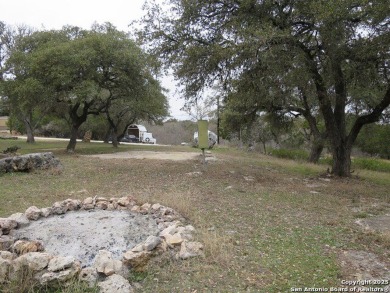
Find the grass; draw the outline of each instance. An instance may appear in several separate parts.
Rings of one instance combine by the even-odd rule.
[[[390,173],[390,161],[382,159],[374,158],[361,157],[357,157],[352,159],[352,169],[363,170],[370,170],[374,171]],[[279,158],[288,159],[300,162],[306,161],[309,155],[307,151],[299,149],[274,149],[270,151],[270,155]],[[328,157],[320,158],[319,164],[332,166],[332,158]]]
[[[205,257],[179,261],[167,255],[153,258],[145,274],[129,274],[129,279],[139,282],[142,287],[135,292],[289,292],[291,287],[339,287],[343,276],[337,257],[339,251],[351,249],[372,251],[386,258],[390,257],[390,238],[361,231],[353,222],[358,218],[372,213],[374,208],[380,206],[385,208],[374,210],[378,214],[384,214],[390,207],[389,193],[390,181],[389,174],[370,170],[361,170],[357,177],[342,179],[332,178],[330,183],[320,176],[326,171],[323,166],[226,149],[211,150],[219,159],[204,166],[199,161],[119,160],[102,160],[79,155],[113,151],[111,146],[100,144],[77,144],[77,154],[68,155],[63,151],[65,143],[49,143],[31,145],[21,145],[21,151],[38,151],[42,149],[53,149],[64,165],[63,173],[38,172],[19,174],[6,174],[0,177],[0,218],[16,212],[22,212],[31,205],[46,207],[58,200],[99,195],[108,197],[132,195],[140,202],[157,202],[176,209],[197,229],[196,239],[205,245]],[[161,150],[156,146],[123,146],[118,150]],[[187,147],[162,147],[162,151],[198,151]],[[201,172],[198,176],[191,176],[186,173]],[[0,141],[0,149],[4,149],[4,142]]]

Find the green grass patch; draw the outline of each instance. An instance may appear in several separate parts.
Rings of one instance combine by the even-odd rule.
[[[304,150],[290,149],[272,149],[270,152],[271,155],[280,158],[287,159],[304,161],[307,160],[308,156],[308,152]]]
[[[352,167],[355,168],[369,170],[390,173],[390,161],[381,159],[371,158],[366,158],[360,157],[358,158],[353,158],[352,161]]]
[[[121,144],[116,148],[111,144],[95,142],[86,143],[84,142],[78,142],[76,146],[75,154],[85,155],[121,152],[128,151],[170,151],[193,152],[201,151],[190,147],[176,146],[164,146],[141,144]],[[68,141],[64,140],[58,141],[48,141],[38,140],[32,144],[28,143],[23,139],[18,139],[16,140],[0,140],[0,152],[10,147],[17,146],[20,148],[16,153],[23,154],[48,151],[58,154],[65,154]]]

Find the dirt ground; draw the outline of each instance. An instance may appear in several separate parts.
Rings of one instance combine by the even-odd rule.
[[[146,159],[165,160],[178,161],[195,160],[199,160],[203,157],[200,153],[188,152],[165,152],[143,151],[133,151],[129,152],[121,152],[109,154],[105,154],[91,155],[88,157],[96,157],[102,159]],[[210,159],[214,157],[207,156],[207,159]]]

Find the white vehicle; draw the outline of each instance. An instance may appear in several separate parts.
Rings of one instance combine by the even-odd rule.
[[[145,126],[141,125],[137,125],[133,124],[128,127],[127,132],[128,135],[134,135],[139,138],[139,142],[143,143],[156,144],[156,140],[157,139],[153,138],[152,133],[147,132]]]
[[[146,132],[144,132],[142,136],[142,137],[141,141],[145,143],[147,143],[156,144],[156,140],[157,139],[153,138],[152,133]]]

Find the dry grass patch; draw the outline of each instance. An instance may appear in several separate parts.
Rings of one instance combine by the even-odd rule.
[[[337,250],[358,249],[388,255],[388,236],[366,235],[355,222],[357,212],[366,212],[368,217],[376,205],[375,214],[387,213],[387,208],[382,208],[388,201],[389,177],[378,173],[379,182],[371,179],[375,172],[364,173],[358,178],[340,179],[324,177],[324,167],[223,149],[216,151],[218,161],[210,163],[205,167],[198,161],[187,161],[179,162],[152,160],[119,159],[105,160],[80,156],[59,155],[65,167],[63,174],[48,174],[44,172],[25,174],[7,174],[0,177],[0,217],[22,211],[33,204],[39,207],[49,206],[55,201],[71,197],[80,199],[96,195],[108,197],[132,195],[140,202],[160,203],[173,208],[183,215],[187,222],[197,228],[196,240],[205,244],[205,257],[181,261],[166,255],[152,260],[146,274],[128,277],[138,280],[142,287],[136,292],[286,292],[291,287],[313,286],[320,287],[339,286],[342,275],[337,258]],[[85,153],[95,152],[85,148]]]

